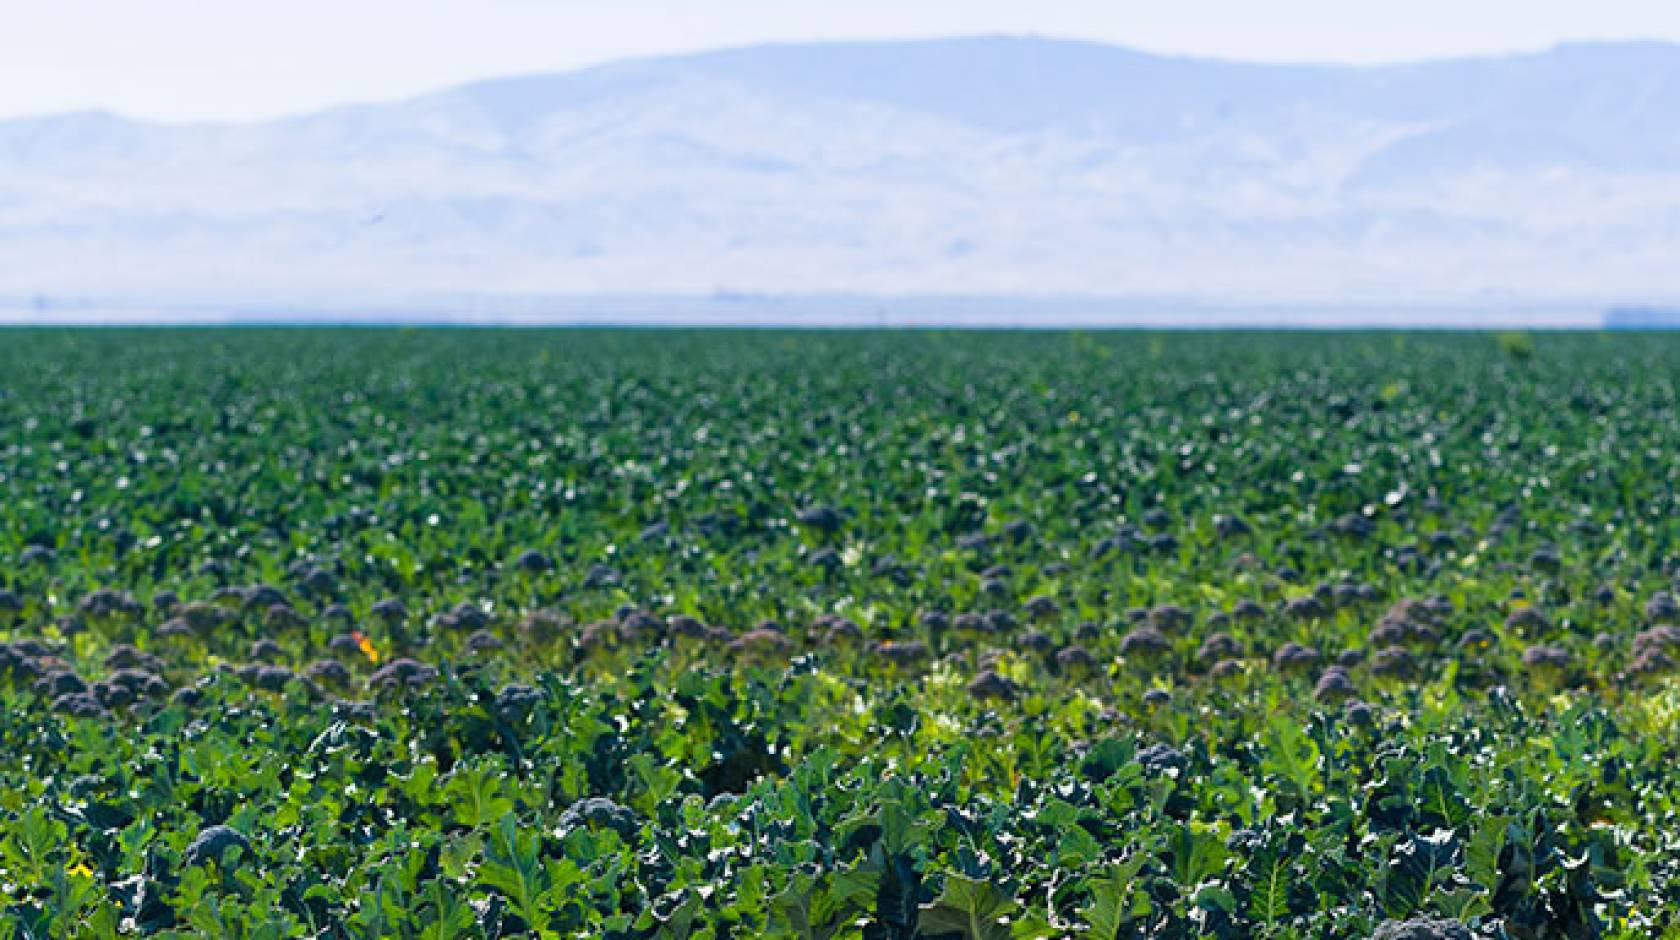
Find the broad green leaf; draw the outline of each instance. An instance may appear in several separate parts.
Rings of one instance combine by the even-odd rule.
[[[1103,873],[1088,880],[1087,885],[1091,895],[1091,902],[1081,909],[1081,915],[1089,926],[1089,935],[1098,940],[1116,940],[1126,935],[1128,922],[1149,912],[1150,902],[1138,883],[1138,876],[1149,859],[1145,853],[1136,852],[1119,863],[1106,866]]]
[[[952,874],[946,876],[943,890],[933,902],[921,906],[918,913],[917,931],[928,936],[958,935],[965,940],[1009,940],[1011,933],[1008,919],[1018,908],[1016,902],[1000,888],[990,883]]]

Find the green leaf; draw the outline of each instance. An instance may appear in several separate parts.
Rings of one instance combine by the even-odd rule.
[[[931,827],[919,819],[899,800],[887,800],[881,805],[878,818],[882,831],[882,843],[887,852],[896,854],[904,852],[924,841],[931,832]]]
[[[1150,905],[1147,897],[1138,887],[1138,875],[1149,858],[1145,852],[1135,852],[1120,863],[1107,866],[1101,876],[1094,877],[1087,883],[1093,900],[1080,911],[1089,927],[1089,936],[1102,940],[1116,940],[1124,935],[1127,922],[1148,912]]]
[[[1468,820],[1472,812],[1471,808],[1459,793],[1445,768],[1434,766],[1425,771],[1418,788],[1418,802],[1423,811],[1439,817],[1440,824],[1449,827],[1458,827]]]
[[[1282,713],[1272,716],[1268,723],[1262,760],[1262,768],[1278,775],[1295,786],[1303,797],[1312,792],[1320,752],[1318,746],[1296,721]]]
[[[423,940],[448,940],[465,935],[475,924],[474,912],[467,902],[455,894],[443,879],[434,879],[427,884],[423,897],[426,904],[426,921],[419,934]]]
[[[674,768],[657,762],[653,754],[643,752],[633,757],[629,762],[643,788],[633,801],[634,807],[646,815],[654,815],[659,804],[676,791],[682,780],[682,774]]]
[[[497,767],[481,765],[458,768],[444,791],[451,800],[453,813],[457,821],[474,828],[481,827],[501,818],[513,809],[513,801],[501,793],[503,777]]]
[[[1456,839],[1450,830],[1438,830],[1427,836],[1412,836],[1397,843],[1385,873],[1383,900],[1385,910],[1391,917],[1402,918],[1411,916],[1424,905],[1424,901],[1433,892],[1437,881],[1449,871],[1458,852]]]
[[[523,920],[534,927],[543,923],[547,895],[551,882],[549,870],[541,863],[536,836],[520,833],[515,815],[508,813],[501,818],[486,850],[485,860],[478,870],[479,880],[505,895]]]
[[[872,903],[879,888],[882,873],[878,870],[860,865],[850,869],[846,869],[832,873],[829,878],[829,889],[831,894],[837,901],[849,904],[864,905]]]
[[[1019,908],[1016,902],[1001,889],[990,883],[950,873],[946,878],[942,892],[934,901],[919,908],[917,928],[920,933],[932,936],[956,935],[968,940],[1009,940],[1012,933],[1007,918]]]
[[[1499,859],[1504,849],[1511,818],[1502,815],[1487,817],[1477,826],[1465,848],[1464,868],[1466,876],[1473,882],[1489,890],[1496,888],[1499,881]]]
[[[1288,892],[1291,875],[1292,859],[1278,848],[1274,847],[1259,854],[1250,864],[1249,871],[1253,886],[1249,907],[1250,915],[1264,924],[1272,924],[1289,917]]]
[[[879,882],[878,874],[866,877],[851,877],[845,872],[821,878],[808,874],[795,875],[784,890],[770,900],[771,919],[769,937],[794,937],[800,940],[826,940],[839,932],[873,902],[875,885]]]
[[[1214,831],[1201,829],[1189,823],[1183,823],[1173,829],[1169,838],[1169,846],[1172,857],[1172,871],[1179,884],[1185,887],[1193,887],[1222,870],[1228,853],[1221,838]]]
[[[1202,910],[1219,912],[1225,914],[1231,914],[1236,909],[1236,898],[1228,887],[1218,882],[1208,882],[1201,885],[1193,899],[1194,905]]]
[[[1429,906],[1443,916],[1462,921],[1493,913],[1493,908],[1489,892],[1469,887],[1459,887],[1450,891],[1439,890],[1431,897]]]
[[[1064,832],[1058,844],[1057,859],[1061,866],[1071,868],[1079,867],[1102,856],[1102,846],[1089,832],[1082,827],[1075,825]]]

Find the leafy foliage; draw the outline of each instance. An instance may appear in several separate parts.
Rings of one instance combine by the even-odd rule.
[[[1680,710],[1677,340],[1664,336],[1201,335],[255,331],[9,331],[0,354],[0,936],[811,938],[1324,937],[1451,935],[1636,938],[1680,932],[1672,747]]]

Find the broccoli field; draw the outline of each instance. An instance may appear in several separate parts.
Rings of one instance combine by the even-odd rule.
[[[1680,336],[1626,334],[741,332],[244,329],[0,332],[0,937],[647,938],[1648,938],[1680,934],[1680,402]]]

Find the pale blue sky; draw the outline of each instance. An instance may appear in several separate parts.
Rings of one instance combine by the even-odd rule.
[[[0,0],[0,117],[95,107],[135,116],[176,120],[258,118],[336,103],[399,97],[476,78],[573,68],[624,57],[769,41],[1007,33],[1091,39],[1162,52],[1274,61],[1376,62],[1537,49],[1572,39],[1680,39],[1680,3],[1675,0],[1091,0],[285,0]]]

